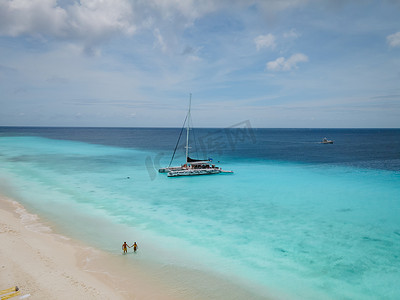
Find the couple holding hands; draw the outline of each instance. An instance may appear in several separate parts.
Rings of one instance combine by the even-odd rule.
[[[131,248],[133,247],[135,253],[137,251],[138,247],[137,243],[135,241],[134,244],[131,246],[129,246],[125,241],[122,246],[123,253],[126,254],[127,252],[127,248]]]

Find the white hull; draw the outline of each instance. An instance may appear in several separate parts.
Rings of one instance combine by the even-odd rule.
[[[328,138],[324,138],[321,142],[321,144],[333,144],[333,141],[331,140],[326,139]]]
[[[171,171],[179,171],[185,169],[182,166],[180,167],[171,167],[161,168],[158,170],[160,174],[161,173],[167,173]]]
[[[217,174],[221,173],[221,170],[219,169],[181,169],[183,170],[170,171],[167,176],[170,177],[183,176],[187,176],[206,175]]]

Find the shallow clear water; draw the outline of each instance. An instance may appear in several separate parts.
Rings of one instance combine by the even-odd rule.
[[[55,222],[65,232],[112,253],[118,253],[123,240],[138,241],[145,259],[213,271],[287,294],[294,299],[400,299],[400,263],[400,151],[400,130],[249,130],[231,134],[232,130],[200,130],[198,142],[209,152],[216,152],[215,160],[221,160],[222,168],[235,170],[234,174],[192,177],[170,178],[157,172],[158,167],[167,165],[180,129],[124,129],[0,128],[0,174],[2,191]],[[322,145],[317,142],[328,133],[335,141],[334,145]],[[182,154],[178,151],[178,162],[183,160]]]

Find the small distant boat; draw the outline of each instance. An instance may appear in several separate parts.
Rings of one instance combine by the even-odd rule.
[[[193,159],[189,157],[189,127],[191,104],[191,95],[190,93],[189,108],[188,113],[185,121],[187,125],[186,130],[186,161],[183,165],[179,166],[171,166],[164,168],[160,168],[159,171],[161,173],[167,173],[167,177],[188,176],[203,175],[207,175],[223,173],[233,173],[233,171],[223,170],[212,163],[212,159],[207,159],[201,160],[197,159]],[[175,154],[176,148],[171,160],[171,164]]]
[[[333,144],[333,140],[328,140],[326,137],[322,139],[324,140],[321,141],[321,144]]]

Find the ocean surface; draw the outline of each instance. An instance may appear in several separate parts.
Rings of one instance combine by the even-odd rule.
[[[114,254],[120,254],[122,241],[139,243],[140,259],[211,272],[250,287],[264,289],[285,299],[400,299],[400,129],[255,129],[247,120],[225,129],[196,129],[191,132],[191,158],[212,158],[215,163],[233,174],[170,178],[158,172],[158,168],[168,166],[176,144],[177,150],[172,166],[184,163],[184,137],[177,143],[181,128],[46,128],[0,127],[0,192],[19,201],[29,209],[50,220],[64,233]],[[335,141],[329,145],[319,143],[324,136]]]

